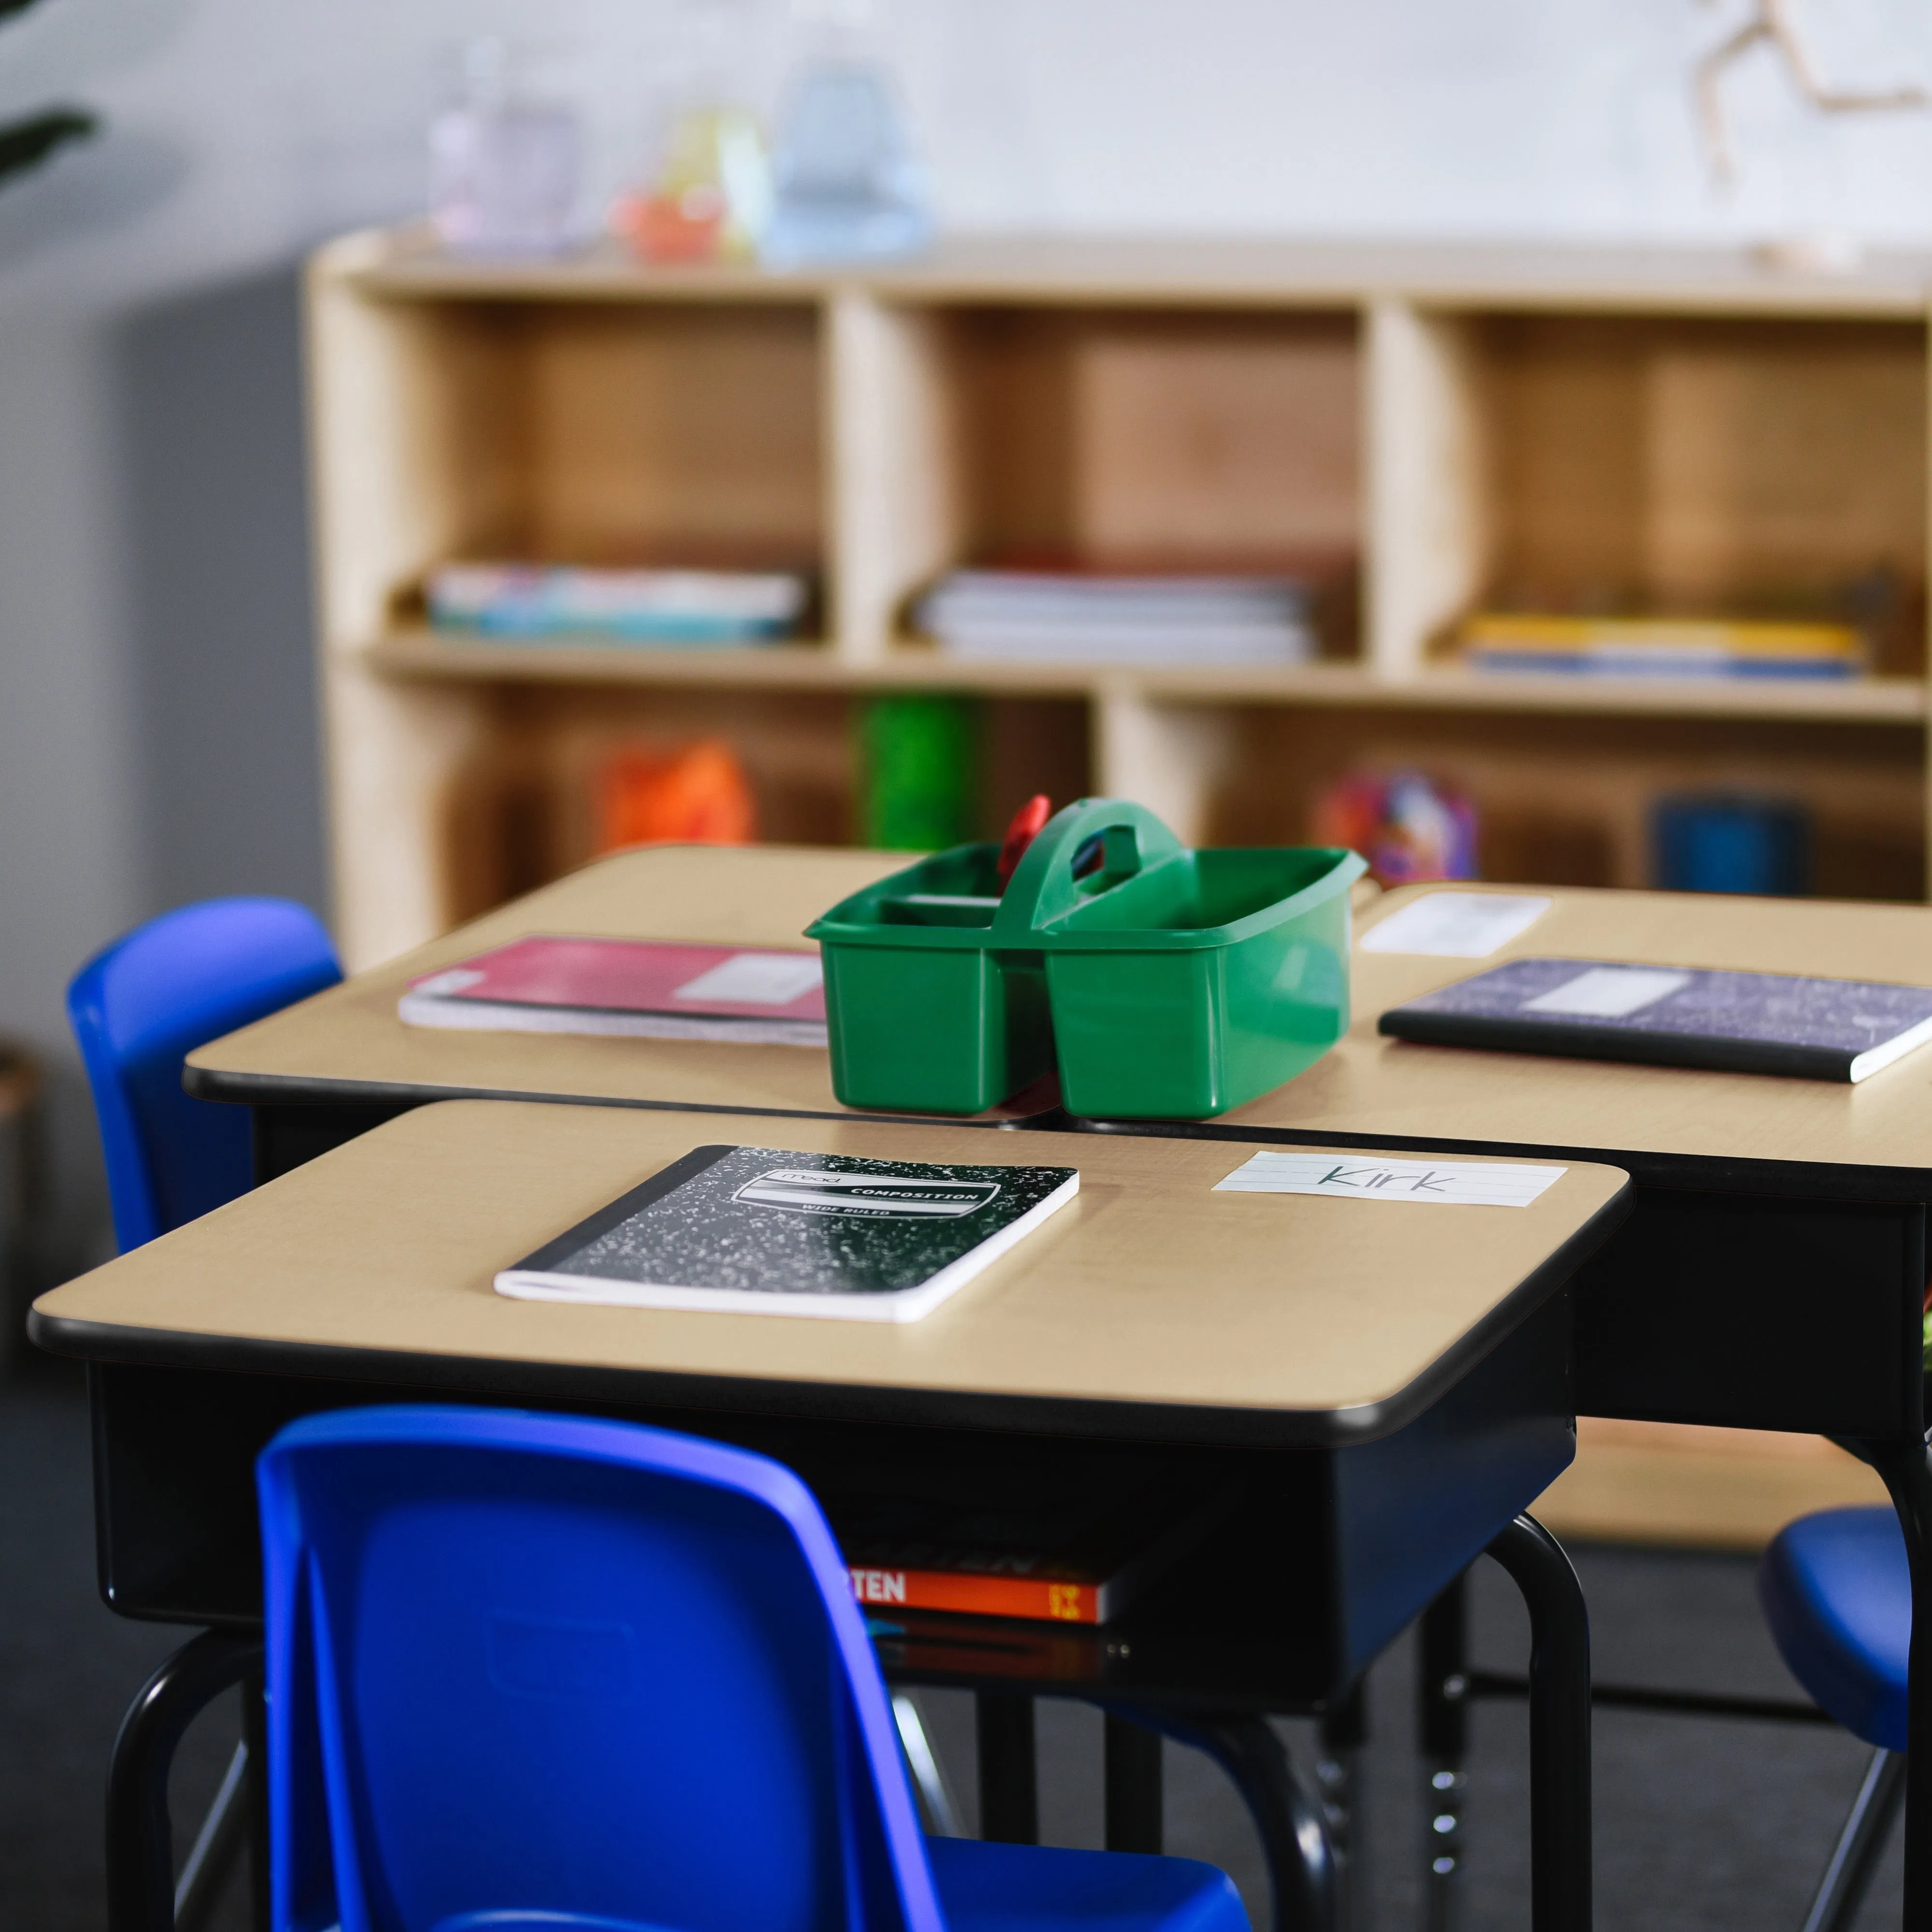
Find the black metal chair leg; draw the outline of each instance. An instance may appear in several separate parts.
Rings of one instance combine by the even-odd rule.
[[[976,1694],[980,1834],[982,1840],[1035,1845],[1039,1842],[1036,1761],[1034,1702],[1025,1694],[980,1691]]]
[[[1906,1756],[1880,1748],[1871,1759],[1804,1923],[1803,1932],[1849,1932],[1868,1888],[1892,1826],[1904,1803],[1906,1786]]]
[[[245,1840],[250,1756],[247,1743],[236,1744],[221,1783],[176,1881],[173,1895],[173,1921],[176,1932],[197,1932],[212,1912]]]
[[[139,1692],[124,1717],[115,1746],[109,1778],[106,1849],[109,1932],[174,1932],[175,1905],[172,1840],[167,1801],[167,1775],[181,1738],[194,1718],[215,1697],[261,1666],[260,1641],[208,1631],[191,1640],[160,1666]]]
[[[1319,1723],[1320,1752],[1316,1772],[1340,1886],[1339,1919],[1346,1932],[1359,1932],[1366,1924],[1367,1825],[1360,1770],[1361,1754],[1368,1736],[1366,1684],[1362,1679],[1342,1698],[1323,1712]]]
[[[1274,1900],[1273,1932],[1336,1932],[1340,1904],[1339,1877],[1322,1804],[1300,1780],[1279,1735],[1265,1718],[1251,1712],[1219,1714],[1136,1704],[1131,1712],[1146,1725],[1210,1756],[1236,1786],[1257,1828],[1270,1871]]]
[[[1462,1915],[1463,1846],[1462,1809],[1468,1746],[1468,1678],[1467,1655],[1468,1585],[1466,1572],[1445,1590],[1420,1619],[1418,1668],[1418,1738],[1424,1782],[1422,1796],[1423,1842],[1422,1921],[1425,1932],[1458,1932]]]
[[[1487,1545],[1487,1552],[1514,1580],[1529,1612],[1532,1637],[1529,1676],[1532,1820],[1532,1920],[1534,1932],[1588,1932],[1592,1923],[1591,1714],[1589,1642],[1587,1608],[1576,1573],[1559,1544],[1526,1513]]]

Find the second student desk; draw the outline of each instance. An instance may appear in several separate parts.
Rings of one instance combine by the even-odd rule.
[[[295,1415],[357,1402],[463,1397],[587,1408],[694,1430],[777,1454],[833,1499],[843,1468],[885,1468],[931,1501],[1046,1479],[1078,1463],[1109,1488],[1157,1468],[1214,1508],[1189,1556],[1106,1627],[1037,1627],[894,1612],[877,1634],[887,1669],[917,1679],[1048,1690],[1117,1704],[1220,1756],[1256,1809],[1277,1882],[1276,1925],[1313,1928],[1331,1898],[1306,1887],[1322,1828],[1292,1784],[1259,1708],[1307,1709],[1344,1693],[1372,1658],[1487,1545],[1512,1570],[1532,1606],[1535,1922],[1539,1932],[1586,1932],[1588,1921],[1587,1636],[1575,1582],[1556,1546],[1516,1516],[1572,1457],[1568,1278],[1621,1217],[1629,1189],[1614,1169],[1570,1162],[1525,1205],[1425,1204],[1216,1190],[1252,1150],[1204,1142],[998,1135],[927,1124],[462,1102],[416,1108],[39,1300],[34,1339],[90,1362],[96,1397],[97,1498],[104,1587],[124,1613],[248,1630],[261,1617],[254,1460],[274,1431]],[[494,1274],[694,1148],[723,1142],[892,1160],[1078,1166],[1076,1196],[925,1320],[902,1324],[508,1300],[491,1292]],[[131,1849],[112,1834],[116,1932],[167,1922],[165,1831]],[[118,1763],[156,1722],[165,1686],[130,1718]]]
[[[1922,1048],[1858,1085],[1423,1046],[1380,1036],[1376,1021],[1390,1007],[1513,958],[1534,956],[1932,984],[1932,908],[1612,891],[1558,891],[1534,924],[1480,959],[1367,950],[1360,940],[1433,886],[1405,888],[1374,903],[1352,957],[1353,1027],[1335,1049],[1295,1081],[1211,1121],[1087,1123],[1120,1132],[1609,1162],[1636,1184],[1632,1216],[1577,1279],[1576,1406],[1580,1414],[1830,1435],[1869,1461],[1887,1484],[1906,1533],[1913,1580],[1905,1922],[1912,1932],[1932,1928],[1932,1470],[1928,1470],[1920,1324],[1928,1282],[1927,1211],[1932,1198],[1932,1048]]]

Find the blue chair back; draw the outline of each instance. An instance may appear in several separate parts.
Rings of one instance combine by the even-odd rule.
[[[808,1491],[789,1471],[764,1457],[655,1429],[602,1420],[458,1406],[343,1410],[297,1421],[274,1438],[258,1461],[266,1597],[274,1922],[278,1932],[940,1932],[941,1918],[884,1688],[832,1537]]]
[[[232,898],[194,904],[157,916],[97,954],[70,982],[67,1004],[90,1083],[102,1138],[117,1241],[125,1252],[246,1192],[253,1179],[249,1109],[194,1100],[182,1090],[182,1060],[194,1048],[338,982],[343,975],[326,929],[305,907],[275,898]]]

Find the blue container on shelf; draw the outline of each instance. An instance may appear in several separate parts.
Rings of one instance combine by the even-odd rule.
[[[1664,890],[1774,896],[1803,896],[1810,888],[1811,818],[1808,808],[1796,801],[1744,794],[1713,794],[1669,795],[1656,801],[1652,815],[1654,884]]]

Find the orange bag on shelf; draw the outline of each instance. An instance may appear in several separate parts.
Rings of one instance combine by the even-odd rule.
[[[633,748],[619,751],[607,759],[598,775],[596,801],[597,849],[600,854],[651,842],[744,844],[756,838],[756,806],[748,781],[739,760],[727,743],[706,739],[665,752]]]

